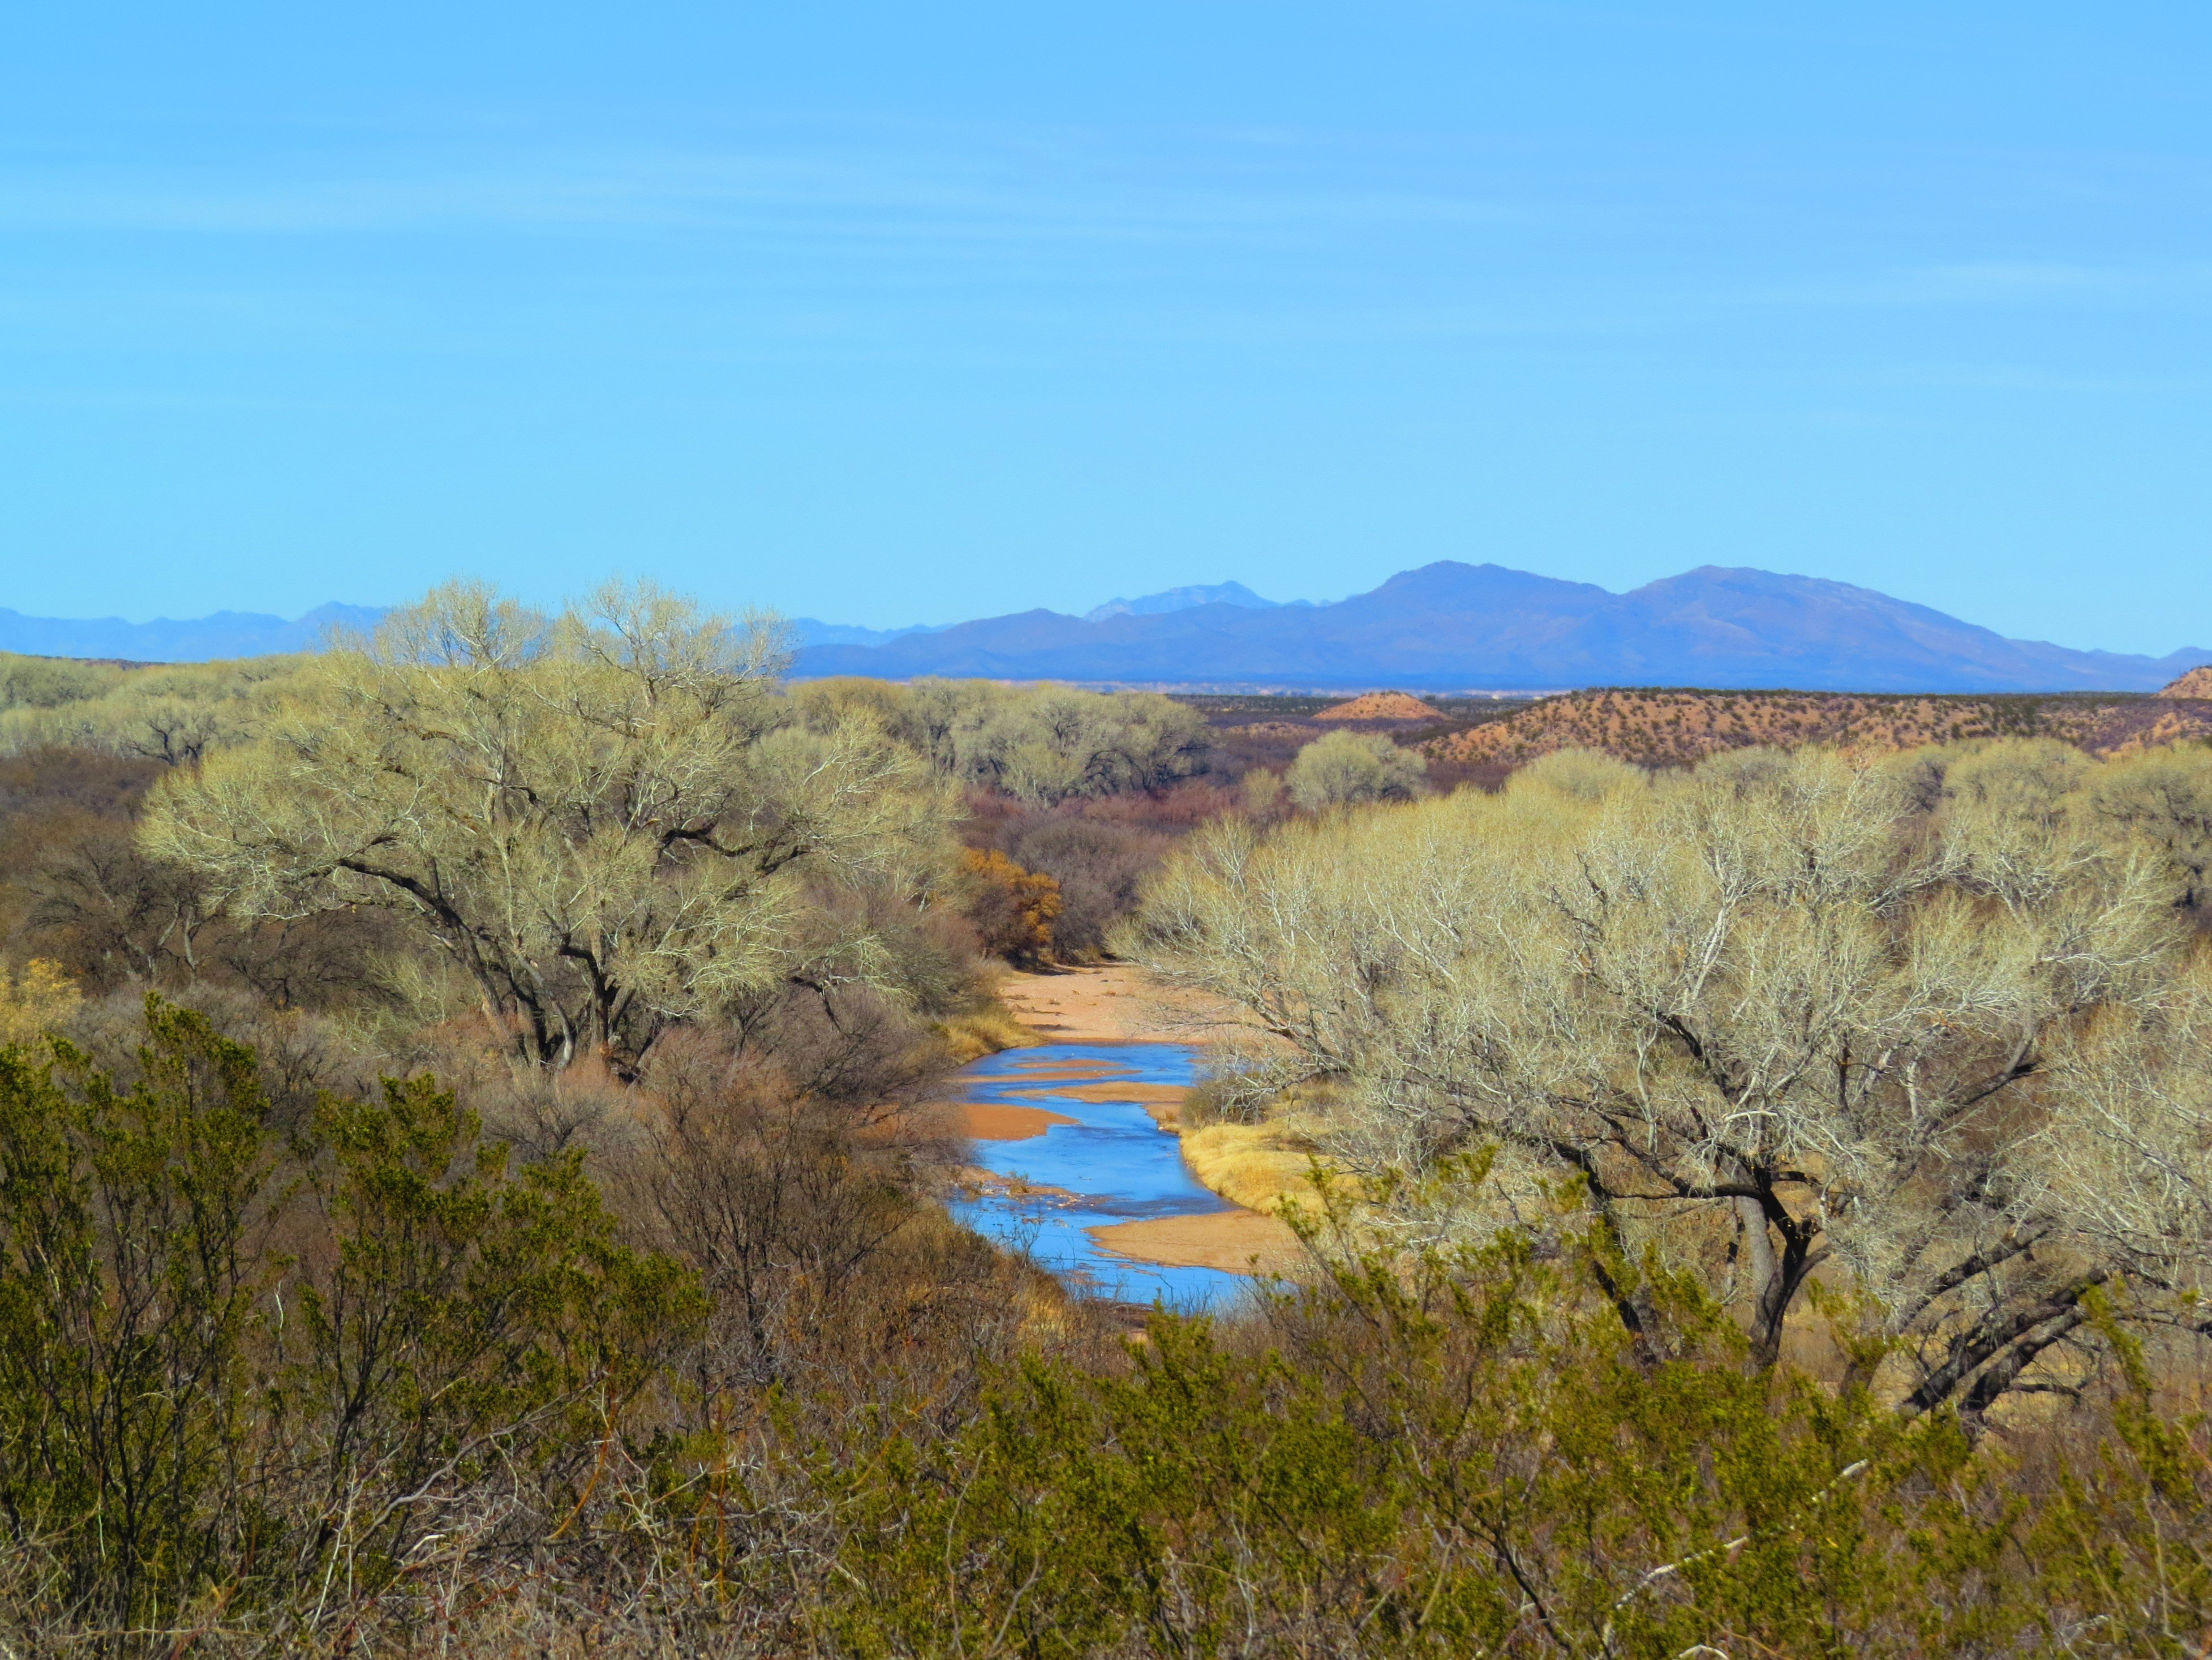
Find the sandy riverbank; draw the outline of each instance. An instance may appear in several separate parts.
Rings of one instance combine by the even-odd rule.
[[[1133,965],[1112,964],[1039,973],[1009,973],[1000,985],[1000,997],[1018,1021],[1051,1043],[1202,1042],[1207,1028],[1238,1023],[1231,1006],[1158,986]],[[1204,1216],[1152,1219],[1091,1230],[1091,1238],[1119,1256],[1168,1266],[1212,1268],[1236,1273],[1285,1273],[1303,1258],[1303,1248],[1290,1228],[1273,1215],[1242,1208]],[[1054,1081],[1079,1098],[1138,1099],[1164,1131],[1182,1134],[1179,1108],[1187,1091],[1163,1085],[1074,1082],[1086,1076],[1080,1069],[1042,1063],[1029,1071],[1040,1085]],[[1191,1161],[1194,1174],[1218,1193],[1223,1189],[1200,1161]],[[989,1139],[1010,1139],[977,1128],[963,1132]],[[1020,1135],[1042,1134],[1042,1123]]]
[[[1000,996],[1016,1020],[1051,1043],[1108,1043],[1137,1041],[1193,1041],[1208,1025],[1232,1022],[1237,1016],[1231,1007],[1194,994],[1159,988],[1139,969],[1126,964],[1109,964],[1040,972],[1008,972],[999,983]]]
[[[1108,1250],[1133,1260],[1168,1265],[1210,1268],[1231,1273],[1289,1275],[1304,1261],[1304,1249],[1292,1232],[1278,1219],[1239,1208],[1203,1216],[1146,1219],[1089,1230],[1090,1237]]]

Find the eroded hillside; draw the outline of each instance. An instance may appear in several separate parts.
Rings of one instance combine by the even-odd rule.
[[[1318,711],[1313,719],[1330,721],[1434,721],[1441,713],[1435,706],[1405,693],[1395,691],[1369,692]]]
[[[1425,739],[1418,746],[1431,762],[1457,769],[1513,768],[1562,749],[1595,748],[1644,765],[1683,765],[1725,750],[1759,745],[1787,748],[1820,744],[1855,752],[1885,752],[1935,743],[2002,736],[2050,736],[2104,757],[2185,739],[2212,739],[2212,696],[1992,697],[1894,696],[1814,693],[1601,689],[1543,699],[1499,720]]]

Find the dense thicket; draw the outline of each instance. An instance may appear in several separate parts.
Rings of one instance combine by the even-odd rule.
[[[375,640],[345,642],[324,656],[168,667],[0,657],[0,763],[41,774],[45,794],[82,794],[88,774],[110,773],[101,824],[68,824],[72,872],[42,880],[33,908],[57,923],[65,909],[81,934],[69,949],[144,976],[201,971],[200,931],[213,926],[239,957],[239,923],[285,961],[273,971],[246,952],[246,970],[304,1004],[363,990],[359,966],[392,955],[386,918],[414,914],[391,879],[420,883],[419,871],[343,872],[380,812],[406,816],[442,794],[429,818],[474,824],[465,786],[496,778],[502,814],[594,745],[600,753],[558,786],[567,798],[540,812],[544,834],[568,843],[606,820],[612,790],[642,790],[640,809],[725,821],[733,812],[799,839],[907,802],[909,839],[949,824],[948,790],[983,830],[969,841],[1056,884],[1061,909],[1051,949],[1078,959],[1103,952],[1107,932],[1133,909],[1138,884],[1194,815],[1172,800],[1200,779],[1221,763],[1201,715],[1165,696],[975,682],[818,682],[779,689],[781,647],[772,619],[721,624],[659,596],[600,596],[632,614],[620,623],[584,605],[560,618],[537,617],[489,593],[454,589],[392,617]],[[434,897],[451,968],[515,1027],[518,1043],[550,1056],[649,1044],[667,998],[580,986],[605,964],[583,966],[574,940],[592,932],[595,960],[623,950],[566,915],[515,963],[449,893]],[[141,795],[165,770],[210,766],[228,805],[198,782],[155,815],[175,832],[145,842],[127,833]],[[813,897],[822,885],[787,866],[850,866],[811,846],[763,845],[753,857]],[[687,921],[684,961],[707,949],[732,984],[757,975],[758,953],[707,947]],[[665,661],[648,676],[623,669],[623,629],[660,633]],[[699,745],[690,781],[633,776],[657,743],[663,757]],[[295,795],[350,801],[346,824],[278,807],[279,781]],[[528,935],[542,888],[508,903],[491,933]],[[654,700],[651,735],[634,721],[620,757],[613,727],[636,699]],[[1004,804],[1030,820],[1019,847],[992,834]],[[581,879],[604,921],[610,868],[632,847]],[[727,780],[720,801],[697,799],[702,777]],[[881,822],[859,836],[880,848],[897,836]],[[690,787],[680,803],[652,800],[653,788]],[[695,838],[678,851],[697,863],[708,844]],[[729,763],[742,752],[749,775],[740,785]],[[661,885],[678,858],[659,858]]]
[[[477,1112],[426,1076],[370,1084],[325,1054],[305,1091],[202,1013],[151,1000],[139,1025],[92,1010],[68,1022],[72,1037],[0,1050],[0,1641],[166,1654],[197,1626],[251,1632],[274,1653],[300,1643],[347,1646],[362,1620],[411,1622],[430,1584],[475,1602],[578,1523],[615,1463],[605,1499],[653,1505],[653,1474],[793,1383],[820,1383],[834,1354],[857,1402],[877,1371],[906,1375],[897,1353],[951,1323],[972,1363],[1028,1273],[917,1207],[916,1164],[928,1144],[881,1134],[884,1112],[795,1092],[782,1071],[727,1041],[667,1047],[648,1085],[594,1127],[590,1158],[621,1206],[603,1201],[580,1142],[526,1158],[484,1136]],[[584,1538],[610,1588],[637,1565],[605,1559],[604,1501]]]
[[[1144,882],[1170,851],[1196,827],[1229,812],[1245,811],[1245,793],[1226,789],[1209,776],[1188,781],[1169,790],[1066,800],[1047,806],[986,792],[970,792],[960,834],[972,847],[1002,854],[1018,866],[1053,879],[1060,907],[1053,925],[1054,951],[1065,958],[1079,961],[1104,954],[1113,929],[1136,909]]]
[[[849,678],[812,682],[793,689],[793,700],[808,727],[823,731],[865,717],[926,757],[939,773],[960,785],[991,788],[1027,803],[1042,804],[1164,788],[1206,769],[1208,746],[1204,720],[1197,712],[1162,695],[1146,693],[1099,694],[1063,686],[1011,687],[990,682],[923,678],[907,685]]]
[[[196,761],[210,750],[247,738],[312,659],[275,657],[207,664],[126,666],[0,654],[0,755],[60,748],[176,764]]]
[[[155,1004],[135,1066],[121,1079],[66,1043],[43,1061],[20,1049],[0,1052],[0,1499],[30,1606],[98,1629],[172,1622],[216,1586],[248,1601],[341,1564],[349,1578],[390,1577],[470,1488],[504,1466],[559,1459],[623,1411],[650,1379],[656,1347],[696,1319],[696,1295],[672,1262],[623,1248],[576,1155],[517,1170],[477,1139],[475,1116],[425,1079],[386,1085],[380,1101],[325,1098],[281,1140],[252,1051],[221,1037],[204,1018]]]

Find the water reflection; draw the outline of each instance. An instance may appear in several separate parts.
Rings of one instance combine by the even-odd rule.
[[[1022,1140],[975,1140],[974,1163],[995,1178],[974,1196],[951,1205],[955,1218],[994,1240],[1024,1251],[1075,1287],[1119,1301],[1195,1310],[1224,1306],[1249,1286],[1244,1276],[1212,1268],[1146,1264],[1103,1249],[1087,1231],[1135,1219],[1210,1214],[1236,1208],[1194,1178],[1182,1158],[1177,1137],[1159,1128],[1139,1099],[1088,1099],[1070,1091],[1109,1097],[1115,1085],[1189,1085],[1194,1078],[1194,1051],[1171,1043],[1056,1044],[1003,1052],[975,1062],[961,1073],[962,1101],[1042,1109],[1074,1121]]]

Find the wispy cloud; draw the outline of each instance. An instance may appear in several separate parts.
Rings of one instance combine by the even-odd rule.
[[[477,232],[606,233],[722,229],[764,218],[828,221],[1002,240],[1011,234],[1077,241],[1220,236],[1283,227],[1466,226],[1524,222],[1559,210],[1496,194],[1370,180],[1331,186],[1304,179],[1273,146],[1240,146],[1206,176],[1159,158],[1101,154],[1062,142],[947,147],[556,149],[464,159],[388,155],[365,161],[245,168],[215,161],[161,172],[91,166],[0,167],[0,228],[258,235]]]
[[[1126,340],[1308,346],[1547,336],[1677,335],[1817,314],[2203,305],[2212,295],[2212,258],[2105,246],[2057,214],[2009,221],[1987,157],[1907,186],[1895,161],[1726,164],[1709,156],[1623,160],[1443,142],[1385,143],[1286,130],[1137,136],[1042,128],[873,128],[622,145],[540,143],[512,134],[394,135],[125,167],[84,160],[0,162],[0,238],[39,255],[0,267],[0,319],[83,323],[125,311],[222,335],[385,328],[479,350],[556,323],[527,307],[599,307],[627,344],[657,328],[728,340],[738,318],[781,331],[781,348],[909,331],[912,311],[989,312],[1002,337],[1091,327]],[[362,243],[390,245],[391,259],[360,258]]]

